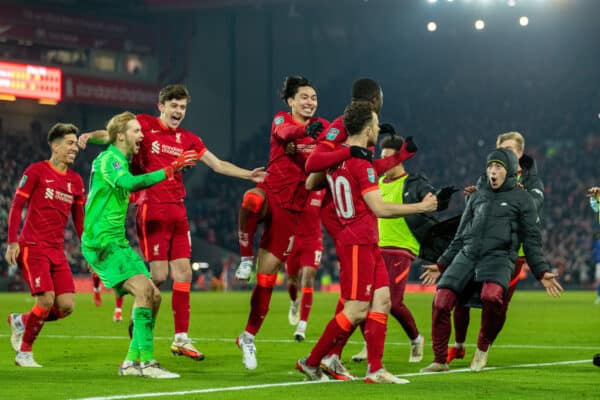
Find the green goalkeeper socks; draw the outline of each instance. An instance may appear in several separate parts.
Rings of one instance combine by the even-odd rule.
[[[154,319],[150,308],[136,307],[133,312],[133,319],[134,323],[133,332],[133,336],[127,358],[128,360],[131,352],[133,356],[132,348],[135,343],[136,346],[140,362],[147,362],[154,360],[153,331]]]

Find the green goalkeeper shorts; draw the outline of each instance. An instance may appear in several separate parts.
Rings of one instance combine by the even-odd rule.
[[[145,264],[140,255],[129,246],[110,245],[103,248],[93,248],[82,246],[82,254],[90,266],[98,275],[106,288],[113,288],[118,296],[122,296],[126,293],[123,289],[123,285],[126,280],[136,275],[142,274],[149,278],[152,278]]]

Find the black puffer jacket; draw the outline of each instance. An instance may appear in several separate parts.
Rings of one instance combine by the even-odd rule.
[[[437,262],[446,270],[440,281],[440,286],[460,291],[466,280],[473,279],[477,282],[489,281],[496,282],[507,289],[517,256],[519,245],[522,240],[529,267],[539,279],[550,267],[544,260],[541,246],[540,221],[534,202],[527,192],[517,187],[517,158],[511,150],[497,149],[488,154],[488,161],[501,158],[507,169],[506,180],[498,190],[493,190],[487,182],[476,192],[471,195],[464,210],[457,233],[448,248]]]

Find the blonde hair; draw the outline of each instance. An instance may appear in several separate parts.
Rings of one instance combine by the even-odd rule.
[[[114,144],[117,138],[118,133],[125,133],[127,129],[127,125],[129,121],[136,119],[136,115],[128,111],[121,113],[116,115],[111,118],[107,124],[106,129],[108,133],[109,137],[109,143]]]
[[[519,152],[523,152],[525,146],[525,142],[524,138],[521,133],[514,131],[510,131],[512,132],[503,133],[497,136],[496,147],[500,147],[500,145],[504,142],[508,140],[514,140],[516,141],[519,148],[517,149]]]

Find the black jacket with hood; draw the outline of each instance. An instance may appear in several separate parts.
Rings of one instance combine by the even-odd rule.
[[[449,288],[457,292],[461,292],[469,281],[481,282],[488,281],[495,282],[507,289],[517,256],[520,243],[522,242],[528,263],[535,276],[539,278],[550,268],[543,257],[540,228],[540,219],[533,199],[527,192],[517,186],[517,159],[512,151],[504,149],[495,149],[487,156],[487,164],[496,161],[504,165],[507,171],[505,182],[499,189],[493,190],[487,181],[469,198],[461,219],[458,230],[450,245],[437,261],[444,271],[438,286]]]

